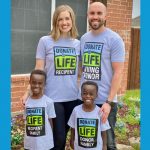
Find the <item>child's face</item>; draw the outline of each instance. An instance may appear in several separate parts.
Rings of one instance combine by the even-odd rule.
[[[35,98],[38,98],[42,96],[43,92],[44,85],[45,83],[45,79],[43,75],[37,74],[33,74],[30,80],[30,84],[32,93]]]
[[[95,86],[93,85],[84,85],[81,92],[82,99],[85,105],[90,106],[88,105],[93,105],[94,103],[95,98],[96,100],[97,95],[97,91]]]

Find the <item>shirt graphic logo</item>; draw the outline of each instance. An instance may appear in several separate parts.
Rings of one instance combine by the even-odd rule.
[[[97,146],[97,140],[98,124],[98,119],[77,118],[77,123],[78,139],[78,145],[85,148],[93,148]]]
[[[45,135],[45,108],[43,107],[39,107],[35,108],[26,108],[26,130],[27,136],[31,136],[36,137],[40,136]]]
[[[76,53],[75,49],[70,47],[54,47],[54,55],[55,71],[55,75],[75,75],[76,69],[76,64],[77,60]]]
[[[84,47],[83,60],[82,58],[83,73],[84,79],[91,80],[100,80],[101,78],[101,56],[103,47],[103,43],[92,42],[89,42],[85,43]]]

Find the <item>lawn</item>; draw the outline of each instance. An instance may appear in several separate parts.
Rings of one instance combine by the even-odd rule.
[[[122,97],[118,104],[118,111],[116,127],[115,131],[117,143],[129,145],[129,138],[134,137],[140,137],[140,90],[129,90],[131,91],[127,91],[125,95]],[[14,150],[23,150],[23,144],[24,126],[23,115],[21,114],[19,115],[14,116],[16,117],[12,117],[11,124],[11,149]],[[67,137],[66,150],[70,150],[69,144],[69,140],[70,132]],[[134,149],[139,150],[139,146]]]

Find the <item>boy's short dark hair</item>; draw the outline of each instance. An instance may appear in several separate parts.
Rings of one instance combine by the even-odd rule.
[[[81,87],[81,92],[82,90],[84,85],[94,85],[96,87],[97,93],[98,91],[98,87],[97,83],[96,83],[92,81],[86,81],[85,83],[84,81]]]
[[[45,71],[38,69],[36,69],[32,71],[30,75],[30,81],[32,76],[32,75],[36,74],[41,75],[43,75],[45,80],[46,83],[46,80],[47,76],[45,72]]]

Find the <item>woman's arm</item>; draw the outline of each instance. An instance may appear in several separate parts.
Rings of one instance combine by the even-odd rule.
[[[45,60],[43,59],[36,59],[36,63],[35,68],[36,69],[44,70],[45,64]]]

